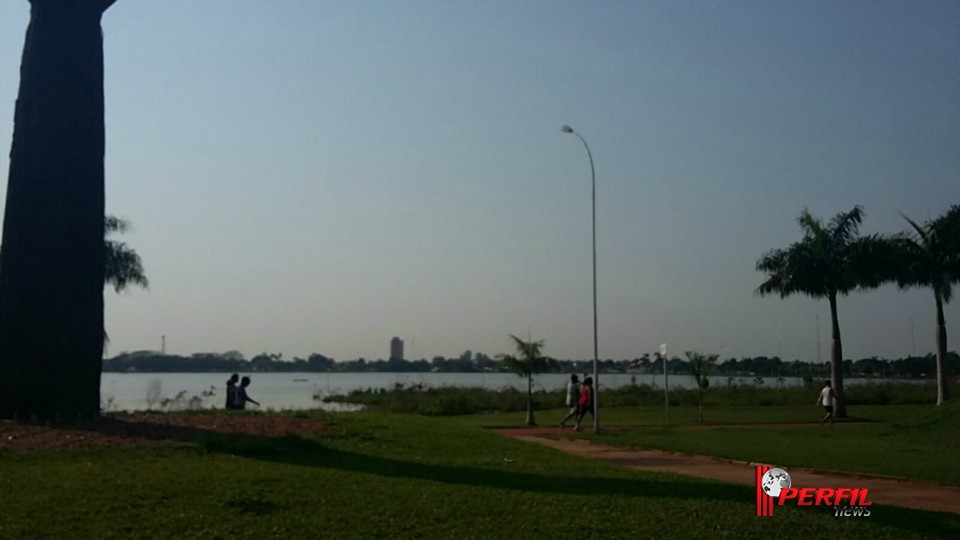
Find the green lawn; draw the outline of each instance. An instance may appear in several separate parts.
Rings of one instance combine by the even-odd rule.
[[[608,432],[601,437],[603,443],[619,446],[670,450],[787,466],[797,466],[912,478],[960,487],[960,416],[960,409],[956,405],[939,409],[929,406],[850,406],[850,416],[855,422],[823,426],[770,428],[723,426],[723,424],[759,424],[809,422],[817,420],[818,409],[811,407],[719,407],[705,412],[710,429],[691,429],[698,424],[696,407],[675,407],[671,409],[672,428],[664,428],[663,408],[615,408],[603,412],[604,425],[640,425],[641,429]],[[470,420],[481,425],[519,425],[523,418],[514,413],[510,415],[487,415]],[[542,425],[553,425],[562,415],[559,411],[546,411],[537,418]]]
[[[836,519],[825,509],[778,507],[776,517],[755,518],[753,488],[627,470],[600,462],[581,459],[480,429],[472,416],[449,419],[369,412],[334,416],[340,428],[316,438],[245,439],[235,440],[211,436],[195,444],[169,444],[154,447],[29,453],[0,453],[0,538],[121,538],[131,537],[190,538],[585,538],[693,537],[763,538],[783,534],[861,538],[957,537],[960,533],[960,516],[879,507],[869,519]]]
[[[705,409],[705,423],[710,424],[758,424],[781,423],[816,423],[823,415],[821,407],[810,406],[718,406]],[[665,422],[665,414],[663,406],[643,406],[639,407],[614,407],[601,409],[602,425],[663,427]],[[850,420],[860,422],[881,422],[910,419],[929,411],[933,407],[910,405],[871,405],[849,407]],[[475,425],[489,427],[497,426],[510,427],[522,427],[525,420],[525,412],[511,412],[510,413],[480,414],[461,417],[462,421]],[[699,425],[698,410],[692,406],[671,406],[670,413],[670,426],[684,426]],[[540,426],[556,426],[566,413],[567,409],[536,411],[536,420]],[[588,415],[585,421],[589,426],[593,425],[592,418]]]

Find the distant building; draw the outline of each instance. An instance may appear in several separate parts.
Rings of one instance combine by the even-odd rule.
[[[404,360],[404,344],[403,340],[398,337],[392,337],[390,344],[390,359],[393,360],[395,359],[400,360]]]

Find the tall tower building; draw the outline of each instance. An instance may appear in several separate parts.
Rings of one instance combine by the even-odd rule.
[[[403,340],[398,337],[392,337],[390,344],[390,359],[393,360],[393,359],[402,360],[404,359],[404,344]]]

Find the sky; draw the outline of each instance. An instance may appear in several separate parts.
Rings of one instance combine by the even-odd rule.
[[[829,358],[829,309],[825,299],[756,297],[758,257],[802,238],[796,218],[804,208],[825,219],[860,204],[867,211],[861,233],[894,233],[908,228],[900,213],[922,222],[960,202],[960,3],[953,2],[412,1],[119,0],[104,16],[107,211],[133,223],[121,238],[142,256],[151,288],[105,293],[109,356],[130,350],[159,350],[164,335],[168,354],[239,350],[249,357],[264,352],[303,357],[316,352],[342,360],[387,358],[392,335],[405,339],[407,358],[510,352],[509,334],[545,340],[544,353],[557,358],[593,358],[591,171],[586,150],[576,137],[559,131],[567,123],[587,140],[595,163],[599,357],[633,359],[666,343],[671,355],[694,349],[727,357],[763,355],[810,361]],[[886,287],[841,298],[838,309],[845,357],[895,357],[932,351],[935,313],[932,291]],[[9,149],[23,40],[29,17],[28,1],[0,1],[0,147]],[[960,309],[956,301],[945,309],[950,349],[958,348]]]

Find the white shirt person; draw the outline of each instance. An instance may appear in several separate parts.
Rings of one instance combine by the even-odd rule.
[[[817,404],[823,406],[827,414],[820,420],[821,424],[828,420],[832,424],[834,408],[836,401],[836,396],[832,386],[831,381],[825,381],[824,386],[817,400]]]

